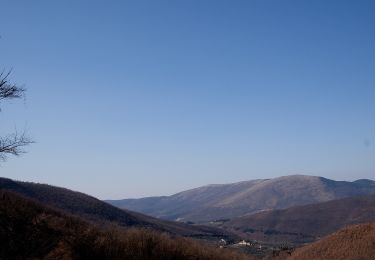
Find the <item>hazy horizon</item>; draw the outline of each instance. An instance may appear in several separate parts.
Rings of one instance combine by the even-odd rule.
[[[221,183],[212,183],[202,184],[197,186],[191,187],[187,187],[177,191],[166,194],[157,194],[144,196],[132,197],[128,197],[108,198],[101,198],[99,199],[106,200],[111,200],[132,199],[137,199],[149,197],[166,196],[174,195],[175,194],[186,191],[201,187],[213,185],[232,184],[236,183],[243,182],[260,179],[270,179],[283,177],[301,175],[305,176],[322,177],[327,178],[324,176],[307,175],[303,174],[293,174],[289,175],[284,175],[276,176],[268,178],[260,178],[244,180],[232,181]],[[364,178],[359,178],[357,179],[350,179],[345,180],[339,179],[333,179],[331,180],[338,181],[346,181],[350,182],[363,179]],[[369,180],[375,181],[375,177],[370,179],[366,179]]]
[[[374,1],[335,1],[146,1],[66,1],[62,2],[38,1],[3,1],[2,6],[0,44],[1,70],[12,70],[11,80],[27,88],[26,101],[1,102],[0,135],[25,128],[36,143],[27,147],[27,154],[0,163],[0,176],[18,180],[46,183],[79,191],[104,199],[115,199],[173,194],[180,191],[205,185],[227,183],[297,174],[320,176],[337,180],[374,179],[375,167],[375,5]]]

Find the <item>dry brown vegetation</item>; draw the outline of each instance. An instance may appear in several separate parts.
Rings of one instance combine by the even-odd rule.
[[[324,260],[328,259],[343,260],[371,260],[375,259],[375,222],[370,224],[366,224],[356,225],[346,228],[324,238],[316,242],[296,250],[287,260]]]
[[[249,257],[226,249],[221,249],[209,246],[190,239],[179,237],[173,237],[167,234],[143,229],[127,229],[117,226],[113,226],[104,228],[48,207],[44,205],[8,191],[0,191],[0,259],[250,259]]]
[[[5,178],[0,178],[0,189],[8,190],[37,201],[43,204],[73,215],[99,224],[111,222],[126,227],[135,227],[152,229],[161,232],[167,232],[171,234],[197,238],[203,238],[217,240],[221,238],[228,240],[236,239],[236,236],[219,228],[205,226],[191,225],[175,222],[161,220],[138,213],[126,210],[122,210],[97,199],[91,196],[78,192],[67,189],[44,184],[33,183],[17,181]]]

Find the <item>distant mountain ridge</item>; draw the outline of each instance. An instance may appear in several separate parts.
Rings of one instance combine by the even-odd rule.
[[[172,220],[191,221],[199,223],[222,219],[229,219],[266,210],[275,209],[282,209],[295,206],[328,201],[348,197],[375,194],[375,182],[371,180],[359,180],[351,182],[345,181],[336,181],[317,176],[295,175],[291,175],[270,179],[262,179],[238,182],[239,183],[225,184],[209,185],[185,191],[170,196],[152,197],[137,199],[111,200],[106,201],[118,207],[136,211],[160,218]]]

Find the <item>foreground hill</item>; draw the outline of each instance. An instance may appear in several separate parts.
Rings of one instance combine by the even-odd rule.
[[[295,206],[327,201],[337,199],[362,195],[375,194],[375,182],[370,180],[360,180],[352,182],[340,181],[335,181],[320,177],[299,175],[293,175],[270,179],[264,179],[240,182],[231,184],[214,185],[210,185],[178,193],[172,196],[156,197],[137,199],[112,200],[107,202],[118,207],[137,211],[160,218],[185,221],[201,222],[238,217],[243,215],[271,209],[281,209]]]
[[[222,226],[228,229],[233,230],[248,238],[272,242],[286,241],[293,242],[307,242],[312,241],[329,234],[349,225],[370,222],[375,222],[375,195],[368,195],[370,196],[348,198],[320,203],[293,207],[282,210],[273,210],[260,212],[249,216],[245,216],[225,222]]]
[[[229,233],[216,228],[178,223],[168,221],[164,221],[131,211],[122,210],[104,202],[88,195],[66,189],[43,184],[15,181],[4,178],[0,178],[0,189],[14,192],[23,195],[24,197],[31,198],[47,205],[71,214],[79,216],[84,219],[96,222],[101,224],[111,222],[124,226],[147,228],[159,231],[185,236],[201,238],[214,238],[216,239],[224,237],[230,240],[234,238]]]
[[[112,259],[214,259],[247,259],[251,257],[225,250],[216,248],[187,239],[179,237],[173,237],[153,231],[141,229],[126,229],[116,226],[102,228],[78,218],[50,208],[42,204],[12,192],[1,190],[0,195],[0,259]]]
[[[287,260],[324,260],[328,259],[347,260],[371,260],[375,259],[375,223],[370,224],[364,224],[352,226],[339,231],[316,242],[296,250]]]

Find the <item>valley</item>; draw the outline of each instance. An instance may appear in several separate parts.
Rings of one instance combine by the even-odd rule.
[[[171,237],[192,239],[201,246],[211,248],[210,250],[222,249],[229,250],[227,254],[244,254],[248,257],[288,259],[307,245],[317,243],[324,237],[354,224],[375,223],[375,189],[374,182],[370,180],[362,180],[351,182],[338,182],[319,177],[299,176],[287,176],[271,180],[259,180],[230,184],[219,189],[217,185],[210,185],[173,195],[173,199],[164,199],[163,203],[169,211],[178,205],[167,205],[168,200],[174,203],[176,197],[184,201],[183,205],[190,205],[194,212],[204,204],[207,210],[213,208],[208,202],[212,201],[223,206],[222,211],[230,211],[230,202],[237,202],[236,197],[251,204],[238,203],[234,205],[238,210],[223,215],[217,214],[215,220],[208,219],[205,214],[201,215],[194,213],[195,218],[202,215],[197,224],[191,221],[176,221],[157,218],[133,211],[136,203],[132,200],[133,206],[131,210],[113,206],[125,201],[110,201],[104,202],[86,194],[50,185],[17,181],[0,177],[0,189],[3,198],[7,203],[20,200],[23,210],[28,210],[26,205],[32,205],[31,213],[36,208],[47,207],[41,211],[52,212],[47,214],[58,215],[83,221],[81,225],[89,227],[93,225],[99,234],[107,236],[105,232],[116,232],[120,245],[125,237],[131,236],[128,230],[139,230],[145,232],[144,236],[154,236],[167,235],[166,242]],[[265,205],[257,203],[259,210],[254,213],[253,196],[261,200],[261,193],[264,197]],[[3,219],[10,211],[6,202],[0,212]],[[160,200],[161,198],[136,199],[142,205],[153,200]],[[188,216],[187,209],[180,206],[179,216]],[[57,242],[47,242],[52,243],[49,254],[55,254]],[[29,232],[33,232],[32,223],[23,223],[27,220],[19,220],[28,227]],[[302,190],[306,190],[310,196],[301,197]],[[65,245],[64,250],[73,253],[73,249]],[[154,203],[154,210],[161,208],[160,203]],[[290,191],[276,198],[276,194],[282,194],[286,188]],[[60,237],[51,237],[52,241],[60,241]],[[64,234],[59,226],[55,233]],[[7,234],[6,227],[2,225],[3,234]],[[17,238],[17,233],[11,232],[10,236]],[[233,218],[220,218],[228,215]],[[1,223],[8,223],[4,218]],[[149,210],[152,204],[148,204]],[[89,243],[97,243],[93,240]]]

